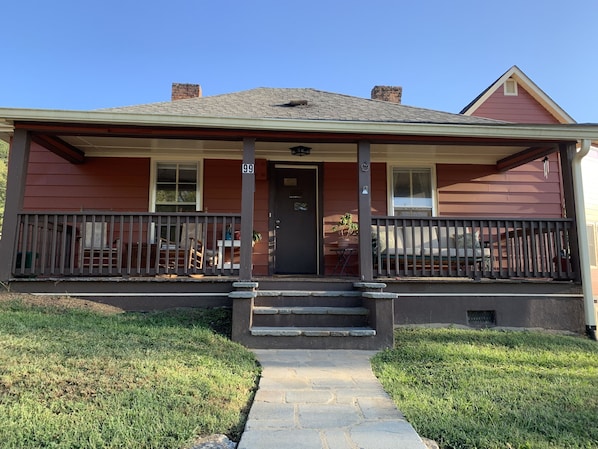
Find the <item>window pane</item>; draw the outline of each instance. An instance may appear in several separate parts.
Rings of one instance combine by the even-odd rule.
[[[183,165],[179,167],[179,183],[189,183],[196,184],[197,170],[195,165],[187,166],[189,165]]]
[[[420,198],[431,199],[431,186],[430,171],[428,170],[424,172],[418,170],[412,172],[412,197],[416,198]]]
[[[395,171],[394,180],[394,195],[395,199],[406,199],[411,196],[410,179],[409,172],[399,171]]]
[[[162,205],[156,205],[156,212],[177,212],[177,207],[176,205],[172,205],[164,204]]]
[[[176,173],[177,169],[176,164],[158,164],[157,177],[157,181],[160,183],[176,183]]]
[[[179,184],[178,198],[177,202],[187,202],[187,203],[191,202],[195,203],[196,195],[196,184]]]
[[[156,199],[156,203],[175,202],[176,198],[176,185],[160,184],[157,186]]]

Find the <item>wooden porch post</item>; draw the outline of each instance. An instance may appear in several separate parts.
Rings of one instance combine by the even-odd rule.
[[[22,210],[29,157],[31,139],[28,131],[21,129],[17,129],[14,133],[13,139],[9,155],[8,166],[8,172],[6,190],[6,198],[2,232],[2,236],[0,240],[0,281],[6,282],[10,279],[12,264],[15,257],[15,245],[18,229],[17,214]]]
[[[370,232],[371,222],[371,175],[370,166],[371,162],[370,149],[370,142],[364,141],[360,141],[358,145],[358,219],[360,228],[359,237],[359,273],[361,281],[373,281],[372,250],[372,244]]]
[[[576,152],[576,144],[561,144],[559,147],[564,196],[566,217],[573,220],[573,225],[569,235],[570,238],[569,245],[571,252],[571,267],[574,272],[576,277],[576,282],[581,280],[578,234],[577,231],[575,197],[572,169],[572,162]]]
[[[245,138],[243,142],[242,183],[241,222],[240,272],[239,275],[241,281],[249,281],[252,277],[252,236],[254,216],[255,164],[255,138]]]

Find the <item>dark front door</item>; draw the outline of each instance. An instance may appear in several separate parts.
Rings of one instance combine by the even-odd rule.
[[[318,270],[318,203],[317,184],[318,176],[317,167],[274,166],[274,175],[272,216],[275,234],[274,270],[275,274],[317,274]]]

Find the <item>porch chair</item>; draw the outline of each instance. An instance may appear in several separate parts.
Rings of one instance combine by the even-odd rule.
[[[82,267],[87,268],[91,271],[98,270],[102,271],[106,269],[110,270],[115,270],[119,269],[122,253],[119,237],[110,242],[108,234],[109,228],[108,223],[104,222],[86,222],[83,231],[83,236],[81,239]]]
[[[203,231],[203,224],[189,223],[182,223],[181,228],[179,242],[175,243],[164,238],[160,238],[160,244],[159,265],[164,267],[168,270],[178,271],[181,268],[186,271],[188,270],[192,271],[201,270],[206,266],[215,266],[217,262],[217,252],[206,248],[204,244],[205,239],[205,235]]]

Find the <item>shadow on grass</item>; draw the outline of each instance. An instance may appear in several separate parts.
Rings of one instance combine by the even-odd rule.
[[[185,442],[202,435],[224,433],[234,440],[240,437],[259,374],[259,366],[251,352],[230,340],[231,311],[227,309],[182,309],[144,313],[102,313],[70,307],[31,305],[16,300],[0,302],[0,358],[2,362],[0,381],[0,416],[8,417],[0,428],[0,440],[6,448],[53,447],[183,447]],[[69,413],[54,413],[53,410],[69,410]],[[86,446],[92,439],[99,443]]]

